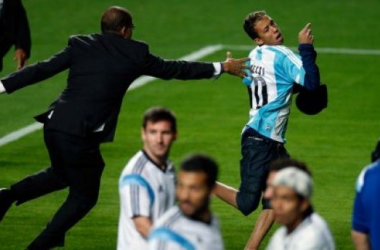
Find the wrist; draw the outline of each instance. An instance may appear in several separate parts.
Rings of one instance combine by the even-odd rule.
[[[221,65],[221,73],[228,73],[228,62],[222,62]]]

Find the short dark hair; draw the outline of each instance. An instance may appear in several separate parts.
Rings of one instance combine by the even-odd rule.
[[[145,112],[143,118],[143,123],[142,125],[145,130],[146,127],[148,122],[152,122],[155,123],[159,121],[169,121],[171,124],[172,131],[176,132],[177,130],[176,118],[174,113],[170,110],[166,108],[162,107],[152,107]]]
[[[202,154],[192,154],[184,159],[181,164],[181,171],[190,172],[201,172],[206,174],[207,178],[207,186],[211,188],[215,186],[218,174],[218,166],[216,162],[210,157],[206,155]]]
[[[298,160],[289,158],[290,159],[279,159],[274,161],[270,163],[269,167],[269,171],[279,171],[286,168],[290,167],[294,167],[302,171],[303,171],[311,177],[312,175],[311,171],[309,169],[306,164]]]
[[[263,17],[267,15],[265,11],[256,11],[247,15],[244,21],[243,26],[243,27],[245,31],[252,40],[258,38],[258,34],[255,29],[255,26],[258,21],[262,20]]]
[[[130,12],[126,9],[118,6],[112,6],[107,9],[103,14],[101,18],[101,29],[102,33],[116,33],[120,32],[123,27],[127,27],[127,28],[131,27],[133,28],[134,26],[132,22],[132,16]]]

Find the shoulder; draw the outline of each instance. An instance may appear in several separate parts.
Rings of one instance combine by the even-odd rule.
[[[283,226],[278,229],[277,229],[271,238],[267,249],[272,250],[284,245],[283,241],[286,235],[286,228]]]
[[[129,174],[141,174],[147,163],[149,163],[149,161],[146,157],[144,153],[140,150],[128,161],[123,170],[121,176],[122,177]]]
[[[313,213],[309,218],[311,223],[303,230],[302,237],[300,237],[305,244],[312,246],[314,245],[319,246],[328,246],[333,244],[333,241],[331,233],[329,228],[326,222],[322,217],[315,213]]]
[[[182,216],[182,214],[178,206],[174,206],[169,209],[158,219],[154,225],[154,228],[165,227],[173,227],[173,226]]]
[[[359,192],[361,191],[366,182],[368,176],[372,174],[376,174],[380,176],[380,161],[377,161],[367,166],[362,170],[357,179],[356,184],[356,191]]]
[[[273,46],[265,46],[264,48],[268,50],[272,51],[280,55],[286,56],[294,54],[294,52],[287,47],[282,45],[275,45]]]
[[[69,42],[84,42],[88,41],[95,40],[98,34],[90,34],[86,35],[80,34],[76,34],[78,35],[71,35],[69,38]]]

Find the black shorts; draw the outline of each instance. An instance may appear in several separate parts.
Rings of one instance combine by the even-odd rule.
[[[267,138],[261,135],[251,128],[245,130],[242,136],[241,147],[242,158],[240,162],[240,170],[241,182],[237,196],[237,204],[240,211],[245,215],[247,215],[256,210],[259,204],[262,194],[266,187],[266,181],[268,174],[268,166],[271,161],[281,158],[289,158],[289,155],[283,145],[283,144]],[[267,209],[270,208],[269,202],[263,198],[262,203],[263,209]]]

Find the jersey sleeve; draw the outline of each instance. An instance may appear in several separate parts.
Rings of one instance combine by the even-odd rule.
[[[139,216],[151,217],[151,207],[154,201],[154,195],[148,182],[144,178],[139,175],[127,175],[122,177],[119,184],[120,194],[121,207],[122,213],[124,213],[126,217],[131,218]]]
[[[369,224],[368,219],[366,216],[365,206],[364,205],[362,199],[364,184],[365,174],[367,169],[364,169],[360,175],[359,176],[356,183],[356,194],[353,207],[352,220],[352,230],[366,234],[370,233],[369,232]]]

